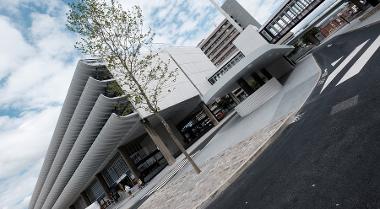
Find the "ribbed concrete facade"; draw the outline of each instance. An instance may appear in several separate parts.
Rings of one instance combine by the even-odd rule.
[[[100,70],[98,67],[94,67],[83,62],[79,62],[77,66],[65,100],[58,120],[57,125],[54,131],[51,142],[48,148],[46,156],[38,179],[33,193],[29,207],[30,209],[34,208],[40,193],[50,170],[63,138],[65,134],[74,112],[84,89],[89,78],[98,74]]]
[[[76,140],[84,137],[91,138],[95,138],[99,132],[102,126],[112,112],[112,109],[104,112],[95,110],[94,105],[98,98],[100,94],[104,92],[106,84],[101,82],[96,81],[90,77],[81,96],[72,118],[63,139],[59,149],[56,155],[49,173],[42,188],[39,199],[37,201],[35,208],[42,208],[42,205],[53,185],[64,163]],[[108,106],[104,99],[99,99],[95,106],[95,107],[104,106]]]
[[[137,122],[135,113],[130,117],[120,117],[116,115],[117,109],[121,104],[126,105],[128,102],[125,97],[106,97],[110,94],[107,88],[114,80],[110,79],[110,75],[106,68],[100,63],[93,63],[85,61],[80,61],[75,72],[55,131],[43,166],[29,208],[44,208],[51,209],[54,204],[85,156],[96,139],[112,137],[112,141],[116,139],[120,140],[125,133],[127,127],[120,128],[120,124],[128,124],[132,123],[130,119],[133,118],[133,124]],[[115,133],[114,129],[119,129]]]
[[[65,161],[61,160],[65,164],[60,166],[62,168],[59,173],[59,174],[49,186],[49,190],[50,192],[45,201],[45,203],[42,208],[50,209],[65,185],[87,152],[102,128],[112,113],[114,106],[125,98],[114,98],[114,99],[103,96],[105,95],[100,95],[97,100],[94,107],[92,109],[90,114],[77,139],[73,141],[67,140],[68,144],[67,147],[62,147],[62,149],[66,148],[69,152]],[[59,168],[55,170],[57,174],[59,169]]]
[[[78,195],[85,187],[89,180],[93,177],[95,173],[99,168],[102,163],[117,146],[120,142],[122,138],[128,131],[134,127],[136,123],[139,119],[138,115],[135,113],[130,115],[122,117],[118,116],[114,114],[110,117],[98,136],[72,176],[52,208],[57,209],[68,208],[75,200]]]
[[[114,189],[115,184],[119,184],[119,179],[128,177],[130,182],[135,185],[140,181],[148,181],[168,164],[168,158],[178,154],[179,150],[172,141],[155,117],[148,115],[143,115],[133,108],[112,76],[103,63],[93,60],[80,60],[78,64],[55,131],[30,204],[29,209],[74,208],[84,208],[83,206],[109,197],[110,189]],[[185,77],[176,84],[176,90],[171,94],[172,98],[168,97],[159,104],[163,115],[170,123],[174,113],[175,117],[173,127],[190,114],[200,102],[200,97]],[[199,69],[212,71],[214,67],[199,49],[193,50],[182,48],[176,51],[175,56],[190,52],[195,53],[194,58],[190,63],[196,64]],[[123,157],[121,164],[114,165],[115,160],[122,153]],[[152,123],[145,127],[141,122],[142,117]],[[180,141],[184,143],[182,136],[176,129],[176,135]],[[112,169],[121,169],[119,173],[110,173]],[[153,159],[158,167],[150,167]],[[154,130],[156,135],[152,135],[146,130]],[[128,148],[121,153],[120,147]],[[135,173],[130,176],[131,171],[139,170]],[[85,202],[82,194],[87,197]],[[128,150],[129,143],[131,146]]]

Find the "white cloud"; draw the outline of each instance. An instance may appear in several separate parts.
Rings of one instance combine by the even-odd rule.
[[[54,10],[61,9],[62,3],[62,1],[58,0],[7,0],[0,0],[0,11],[4,11],[13,15],[17,15],[17,16],[21,15],[20,9],[24,8],[28,8],[32,7],[37,8],[35,7],[47,9],[45,10],[48,12],[53,12]]]
[[[27,112],[19,118],[8,118],[3,122],[13,124],[11,129],[3,130],[0,134],[0,168],[1,166],[0,175],[0,179],[6,179],[18,174],[22,170],[26,169],[42,158],[46,149],[55,126],[55,123],[59,115],[60,107],[49,107],[40,112]]]
[[[204,37],[213,30],[221,19],[221,15],[216,10],[208,0],[159,0],[151,1],[147,0],[143,1],[139,0],[133,0],[129,1],[123,1],[121,2],[127,9],[134,5],[139,5],[143,10],[144,17],[146,18],[146,22],[153,30],[156,34],[156,38],[154,41],[157,43],[164,43],[174,45],[178,45],[195,46]]]
[[[42,160],[34,162],[36,163],[27,167],[30,168],[25,172],[19,175],[12,177],[0,182],[3,185],[0,188],[0,203],[1,201],[0,208],[3,209],[26,209],[29,203],[34,186],[37,179],[37,175],[42,164]]]
[[[67,62],[68,58],[72,57],[75,51],[73,46],[74,38],[65,31],[64,18],[60,17],[53,17],[45,14],[33,13],[31,16],[32,25],[31,23],[29,38],[32,40],[28,42],[16,28],[4,17],[0,17],[0,26],[3,32],[0,35],[0,40],[11,47],[0,48],[0,55],[6,55],[6,59],[2,60],[1,64],[4,70],[2,75],[9,74],[0,91],[1,96],[0,101],[0,107],[24,108],[25,109],[42,108],[47,105],[54,103],[61,103],[65,95],[74,69],[74,65],[73,61]],[[17,46],[12,50],[8,50],[14,48],[10,46]]]
[[[9,18],[0,15],[0,27],[2,32],[0,34],[0,78],[5,76],[13,69],[18,65],[21,64],[24,59],[30,54],[34,54],[34,48],[27,44],[24,40],[20,32],[9,22]]]
[[[255,1],[249,0],[237,0],[250,14],[262,24],[271,16],[273,12],[279,8],[279,6],[286,0],[253,0]]]
[[[64,16],[53,17],[47,14],[33,13],[31,16],[32,21],[32,25],[30,30],[32,39],[35,43],[39,50],[45,54],[42,55],[47,55],[53,58],[64,58],[69,56],[74,50],[73,45],[73,37],[63,32],[66,30],[64,22],[66,21]]]
[[[74,69],[77,54],[73,47],[75,37],[66,31],[65,26],[64,5],[60,5],[60,11],[50,15],[48,10],[53,8],[51,3],[44,14],[33,11],[27,15],[30,19],[24,21],[30,22],[30,26],[23,28],[14,18],[10,18],[0,14],[0,51],[0,113],[5,115],[9,111],[16,111],[17,118],[13,114],[0,116],[0,208],[21,209],[27,208],[40,168],[60,111],[62,103],[67,91]],[[21,6],[14,3],[9,6],[9,12],[15,12],[20,15],[16,9]],[[37,1],[33,4],[43,4]],[[20,3],[29,1],[16,1]]]
[[[42,56],[43,57],[36,57],[30,58],[11,73],[0,92],[2,96],[0,99],[0,106],[8,108],[17,108],[28,109],[43,108],[46,106],[54,104],[58,104],[62,102],[65,96],[72,74],[74,67],[72,64],[66,64],[61,61]]]
[[[75,37],[66,31],[64,14],[67,9],[61,0],[0,0],[0,114],[4,114],[3,110],[9,108],[21,114],[16,117],[11,114],[0,116],[0,209],[9,208],[13,209],[26,208],[39,172],[40,167],[59,113],[60,107],[66,94],[74,69],[77,55],[73,47]],[[195,46],[213,30],[220,23],[223,18],[212,6],[208,0],[131,0],[122,2],[127,7],[137,4],[142,7],[147,25],[150,25],[157,35],[154,41],[160,43]],[[273,5],[280,4],[275,0],[239,0],[242,5],[248,7],[248,11],[255,15],[261,23],[269,15]],[[22,12],[28,11],[27,16]],[[12,15],[12,18],[6,16]]]

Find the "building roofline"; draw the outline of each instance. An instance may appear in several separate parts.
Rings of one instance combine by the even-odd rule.
[[[226,19],[223,19],[219,25],[213,30],[211,34],[206,37],[208,38],[203,39],[203,41],[199,44],[199,48],[202,48],[207,41],[210,40],[211,37],[216,34],[218,30],[219,31],[222,26],[227,22],[229,21],[225,18]]]
[[[267,20],[268,21],[265,21],[259,29],[259,31],[260,31],[266,27],[266,25],[270,23],[277,15],[277,14],[281,12],[285,6],[291,2],[293,0],[287,0],[285,1],[275,10],[274,11],[271,15]]]
[[[61,144],[64,135],[68,127],[75,110],[89,77],[93,76],[98,69],[93,66],[89,65],[80,60],[77,64],[74,74],[69,87],[68,92],[64,101],[61,112],[59,116],[57,124],[54,130],[52,138],[47,151],[45,157],[36,185],[32,194],[31,200],[29,204],[29,209],[33,209],[39,197],[42,188],[45,183],[47,177],[52,165],[57,152]]]

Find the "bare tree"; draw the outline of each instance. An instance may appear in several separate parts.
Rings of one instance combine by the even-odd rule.
[[[165,62],[159,57],[158,53],[154,53],[152,49],[152,42],[154,35],[151,30],[144,26],[142,12],[139,6],[135,6],[128,10],[123,9],[121,4],[114,0],[78,0],[69,4],[70,9],[67,15],[67,26],[69,30],[79,34],[80,39],[74,46],[84,54],[99,58],[105,62],[108,68],[125,91],[128,98],[135,108],[140,108],[153,114],[162,123],[174,142],[192,165],[198,174],[200,170],[174,134],[173,130],[165,119],[160,113],[160,109],[158,103],[160,98],[163,94],[171,91],[174,85],[169,85],[176,81],[177,73],[177,69],[171,69],[168,67],[169,61]]]

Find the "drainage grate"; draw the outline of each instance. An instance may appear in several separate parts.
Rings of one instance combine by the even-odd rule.
[[[333,106],[331,110],[330,115],[333,115],[339,112],[350,108],[358,104],[358,99],[359,95],[355,95],[357,96],[352,97],[337,104]]]

